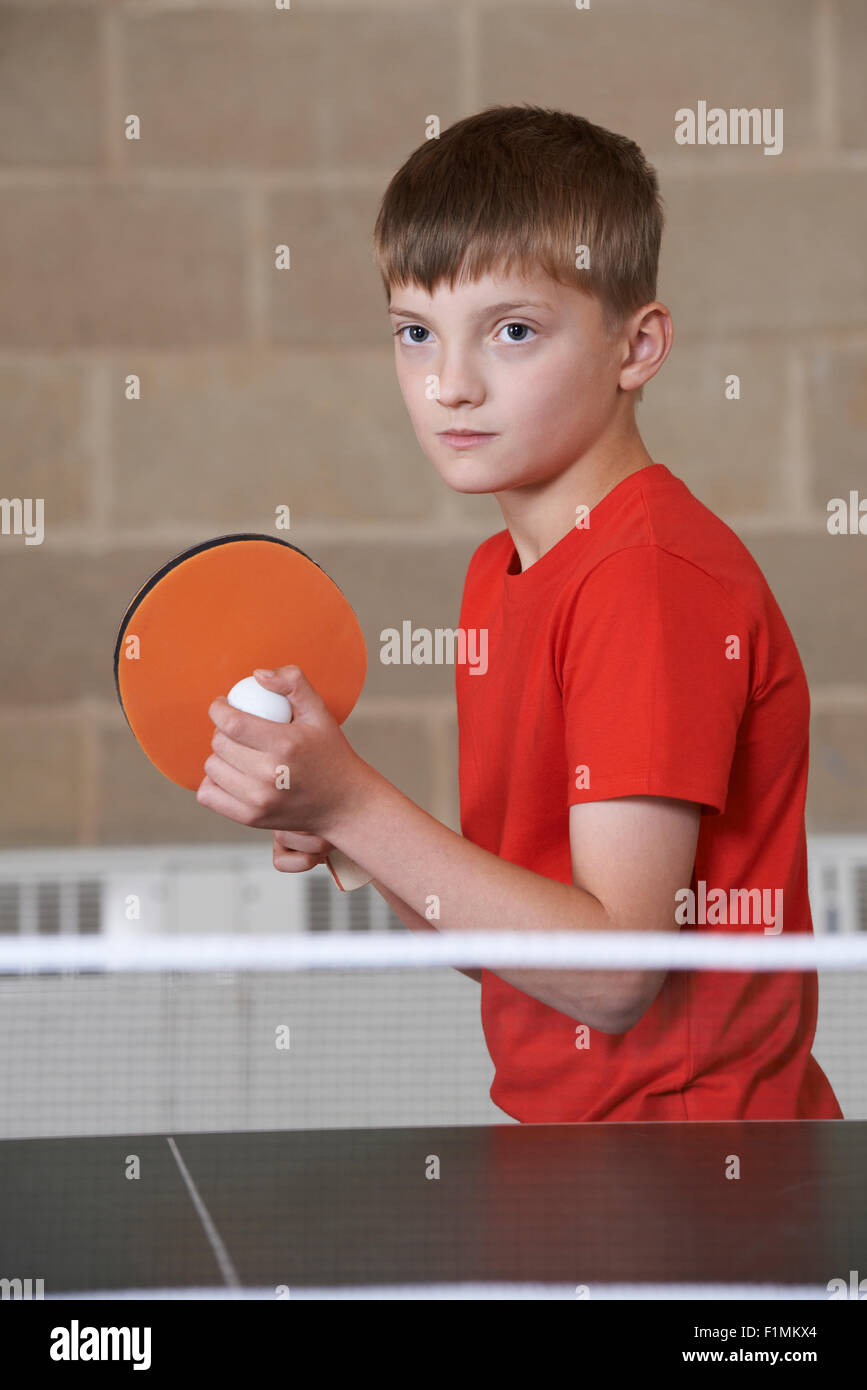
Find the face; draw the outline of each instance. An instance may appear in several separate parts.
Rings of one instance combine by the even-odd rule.
[[[558,284],[542,273],[535,277],[488,275],[474,283],[438,286],[432,296],[418,286],[394,288],[390,307],[399,385],[421,447],[445,482],[459,493],[490,493],[539,484],[561,473],[618,428],[618,384],[625,345],[605,336],[600,302],[579,290]]]

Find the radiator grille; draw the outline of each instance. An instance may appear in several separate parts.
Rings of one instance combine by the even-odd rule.
[[[403,930],[401,922],[370,885],[347,894],[337,891],[325,866],[297,875],[277,874],[261,847],[154,847],[143,850],[122,848],[0,851],[0,934],[40,935],[180,933],[190,931],[224,932],[299,931],[307,932]],[[867,836],[816,836],[808,838],[811,907],[816,934],[867,931]]]
[[[375,890],[368,886],[350,893],[339,893],[324,865],[300,875],[278,874],[260,848],[154,847],[142,851],[122,848],[0,851],[0,935],[170,934],[192,932],[306,932],[403,930],[403,925]]]

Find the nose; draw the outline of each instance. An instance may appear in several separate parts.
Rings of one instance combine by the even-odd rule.
[[[484,402],[486,391],[483,375],[479,367],[470,360],[469,354],[460,354],[451,351],[447,358],[443,357],[436,375],[436,397],[442,405],[450,409],[455,409],[464,406],[476,406]]]

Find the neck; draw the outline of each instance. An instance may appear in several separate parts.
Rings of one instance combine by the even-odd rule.
[[[577,507],[592,508],[620,482],[635,472],[654,463],[636,432],[634,439],[622,441],[621,447],[585,454],[555,477],[540,483],[512,489],[496,495],[506,525],[512,537],[523,571],[561,540],[575,523]]]

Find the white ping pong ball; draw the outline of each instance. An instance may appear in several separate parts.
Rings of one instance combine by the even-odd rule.
[[[241,680],[233,686],[227,697],[228,703],[235,708],[273,722],[284,723],[291,722],[292,717],[291,704],[285,696],[271,691],[260,685],[254,677],[250,676]]]

